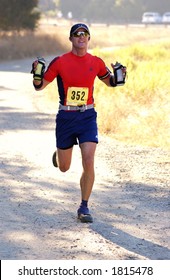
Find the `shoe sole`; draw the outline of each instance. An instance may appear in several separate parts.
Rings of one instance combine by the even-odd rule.
[[[53,166],[57,168],[58,166],[56,159],[56,151],[55,151],[52,157],[52,160]]]
[[[89,214],[84,215],[86,214],[80,214],[79,213],[78,218],[82,223],[93,223],[93,219],[91,215]]]

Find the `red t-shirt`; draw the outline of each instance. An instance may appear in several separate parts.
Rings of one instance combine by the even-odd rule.
[[[53,59],[49,65],[44,75],[44,79],[51,82],[57,77],[57,81],[60,99],[60,103],[63,105],[77,105],[90,104],[94,103],[93,95],[94,81],[97,75],[99,79],[103,79],[109,76],[110,74],[103,60],[96,56],[94,56],[88,53],[81,57],[76,55],[71,52],[69,52]]]

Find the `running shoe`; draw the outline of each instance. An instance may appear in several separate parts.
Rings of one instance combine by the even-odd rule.
[[[57,158],[56,159],[57,154],[56,156],[56,150],[53,154],[52,159],[53,166],[57,168],[58,167]]]
[[[93,223],[93,219],[90,213],[89,214],[89,209],[87,207],[81,206],[80,207],[77,212],[78,215],[78,219],[83,223]]]

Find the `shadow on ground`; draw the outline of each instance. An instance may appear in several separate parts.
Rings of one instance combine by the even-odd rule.
[[[27,259],[37,258],[37,247],[31,249],[34,240],[38,245],[51,234],[55,232],[55,244],[56,256],[62,252],[63,258],[68,255],[70,249],[70,256],[80,253],[81,248],[73,248],[75,243],[79,238],[79,231],[83,232],[83,228],[88,226],[78,223],[75,217],[75,210],[77,206],[77,198],[79,191],[75,186],[74,181],[68,183],[60,178],[49,182],[45,175],[40,178],[33,175],[37,166],[29,167],[28,162],[21,158],[19,162],[8,160],[0,162],[1,172],[1,197],[0,202],[2,211],[0,220],[1,224],[1,259],[22,258],[22,253],[27,254]],[[122,188],[122,193],[117,194],[113,204],[114,189],[107,190],[103,196],[103,190],[99,190],[96,197],[94,196],[94,201],[99,201],[100,196],[100,206],[93,208],[95,218],[93,224],[88,225],[89,231],[99,235],[112,245],[113,248],[118,250],[123,248],[129,252],[142,256],[149,259],[170,259],[170,251],[167,244],[162,246],[155,242],[152,242],[152,236],[148,239],[142,232],[145,227],[152,227],[152,219],[159,214],[158,223],[162,216],[166,217],[169,213],[168,193],[166,191],[164,197],[151,198],[149,203],[145,202],[145,197],[149,195],[159,187],[157,186],[145,185],[133,183],[125,182]],[[141,235],[139,236],[128,229],[136,226]],[[136,257],[124,254],[124,259],[139,259]],[[133,201],[133,206],[129,209],[126,203],[128,200]],[[57,246],[57,240],[63,240],[63,247]],[[86,253],[91,259],[91,253],[87,247]],[[121,223],[126,225],[126,229],[121,229]],[[163,223],[165,228],[161,231],[166,230],[166,220]],[[6,201],[5,208],[2,208],[5,199]],[[71,250],[67,244],[72,244]],[[138,195],[136,195],[136,188],[138,188]],[[140,211],[144,208],[145,214]],[[160,222],[157,227],[162,227]],[[125,191],[126,193],[126,202],[125,199]],[[72,230],[72,235],[69,234]],[[158,237],[161,238],[158,232]],[[4,253],[3,248],[6,248]]]
[[[0,106],[0,130],[2,131],[15,130],[50,130],[52,126],[51,127],[52,123],[54,127],[55,122],[54,115],[46,114],[47,113],[33,112],[22,112],[18,111],[18,108]]]
[[[113,187],[105,185],[105,191],[103,191],[104,186],[101,191],[95,195],[95,199],[100,202],[97,208],[99,207],[99,214],[97,214],[97,221],[91,225],[91,228],[110,242],[129,251],[149,259],[170,259],[170,253],[169,244],[167,243],[169,230],[169,222],[170,204],[169,200],[170,194],[169,190],[161,188],[161,186],[130,182],[123,182],[123,184],[118,184],[117,188],[115,187],[116,183],[114,182]],[[156,236],[158,242],[152,242],[152,235]],[[146,236],[144,232],[150,232],[150,236]],[[159,242],[165,243],[162,247]]]

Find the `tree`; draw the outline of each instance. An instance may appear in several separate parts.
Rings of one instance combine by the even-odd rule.
[[[40,0],[37,2],[39,2],[38,6],[39,6],[41,11],[44,13],[48,12],[49,11],[56,10],[58,6],[59,0]]]
[[[120,22],[141,22],[142,14],[147,11],[159,12],[162,14],[167,11],[169,11],[169,0],[110,0],[58,0],[58,6],[64,16],[66,17],[69,10],[73,15],[73,19],[79,20],[83,20],[85,19],[89,22],[119,23]],[[45,1],[41,0],[39,1]],[[47,1],[53,1],[49,0]]]
[[[0,14],[0,29],[4,31],[15,31],[13,30],[19,31],[25,29],[29,30],[33,30],[36,26],[37,22],[38,21],[40,17],[40,13],[38,9],[37,10],[38,0],[27,0],[29,1],[21,0],[0,0],[0,7],[1,5]]]

